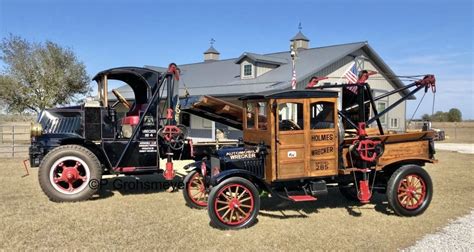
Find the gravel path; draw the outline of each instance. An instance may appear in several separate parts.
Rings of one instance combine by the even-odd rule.
[[[402,251],[474,251],[474,210],[471,210],[471,213],[452,222],[437,233],[427,235],[422,239],[418,241],[415,245]],[[461,153],[474,154],[474,144],[448,143],[435,143],[435,148],[441,150],[455,151]]]
[[[471,210],[471,213],[454,221],[440,231],[436,233],[425,236],[422,240],[418,241],[415,245],[402,251],[474,251],[474,210]]]
[[[467,144],[461,143],[441,143],[435,142],[435,149],[452,151],[456,151],[460,153],[470,154],[474,154],[474,144],[466,143]]]

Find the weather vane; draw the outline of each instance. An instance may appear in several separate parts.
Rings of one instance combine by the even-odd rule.
[[[302,25],[300,21],[298,27],[298,28],[301,33],[302,27]]]
[[[211,37],[210,44],[212,47],[213,45],[216,41],[212,38]]]

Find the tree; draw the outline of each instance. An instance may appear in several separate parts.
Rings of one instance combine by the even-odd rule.
[[[460,110],[456,108],[451,108],[447,114],[448,121],[451,122],[461,122],[462,120],[462,114]]]
[[[7,38],[4,38],[0,44],[0,49],[1,53],[0,58],[6,65],[0,75],[0,104],[6,104],[9,112],[17,112],[32,111],[37,113],[45,108],[57,105],[64,105],[76,101],[78,95],[86,95],[90,90],[89,84],[90,79],[86,72],[84,64],[78,60],[74,53],[69,48],[63,48],[57,44],[50,41],[43,43],[31,43],[18,36],[11,35]]]
[[[431,121],[431,116],[427,114],[423,114],[421,118],[423,121]]]
[[[433,120],[431,121],[438,122],[446,122],[448,118],[447,117],[447,113],[441,111],[437,111],[434,115],[432,115],[431,119]]]

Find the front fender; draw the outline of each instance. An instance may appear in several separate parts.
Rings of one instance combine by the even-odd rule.
[[[244,178],[248,180],[258,187],[259,189],[267,191],[270,191],[270,189],[266,182],[253,174],[252,172],[246,170],[240,169],[233,169],[229,170],[226,170],[219,173],[218,175],[211,178],[210,183],[211,186],[215,186],[217,185],[226,179],[232,177],[240,177]]]
[[[185,168],[185,170],[190,172],[197,169],[200,169],[201,165],[203,161],[195,161],[195,162],[188,164],[183,167],[184,170]]]

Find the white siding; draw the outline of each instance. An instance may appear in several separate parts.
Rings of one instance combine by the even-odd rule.
[[[257,77],[262,75],[276,68],[276,66],[274,65],[261,63],[257,63],[256,66],[256,71]]]
[[[326,76],[330,79],[321,81],[320,85],[325,82],[329,82],[333,84],[337,83],[339,84],[346,83],[346,80],[343,76],[345,72],[349,69],[354,61],[354,57],[347,56],[342,59],[337,61],[324,69],[314,74],[316,76]],[[406,106],[406,102],[403,102],[387,113],[386,122],[383,126],[385,130],[405,131]],[[387,77],[382,74],[380,70],[367,59],[364,63],[365,70],[377,71],[378,74],[371,76],[368,82],[374,91],[390,91],[395,89],[389,82]],[[388,98],[383,100],[387,102],[387,107],[388,107],[401,98],[401,94],[397,93],[388,97]],[[298,83],[298,89],[304,89],[312,75],[306,78],[302,81]],[[398,127],[390,127],[390,118],[398,118]],[[367,58],[369,57],[360,50],[354,53],[354,55],[362,55]],[[370,127],[376,127],[375,123]],[[340,100],[338,104],[342,104]],[[382,93],[377,92],[377,95]]]

